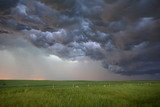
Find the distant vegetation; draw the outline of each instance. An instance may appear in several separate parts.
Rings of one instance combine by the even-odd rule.
[[[160,103],[160,81],[122,81],[118,82],[110,81],[27,81],[17,80],[11,81],[7,80],[5,81],[0,81],[0,107],[55,107],[159,107]]]

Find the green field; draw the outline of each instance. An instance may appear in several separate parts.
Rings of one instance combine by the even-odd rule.
[[[160,81],[117,81],[119,82],[113,81],[36,81],[16,80],[0,80],[0,107],[160,107]]]

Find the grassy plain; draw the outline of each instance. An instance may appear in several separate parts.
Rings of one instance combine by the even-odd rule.
[[[43,81],[21,80],[0,80],[0,107],[160,107],[160,81],[51,81],[47,80]]]

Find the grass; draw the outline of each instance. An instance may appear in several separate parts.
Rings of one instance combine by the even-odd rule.
[[[113,81],[36,81],[16,80],[1,80],[0,83],[0,107],[159,107],[160,105],[160,81],[121,81],[117,82]]]

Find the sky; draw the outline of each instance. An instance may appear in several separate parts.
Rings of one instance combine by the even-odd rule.
[[[12,79],[47,80],[160,80],[160,7],[160,0],[0,0],[0,79]]]

